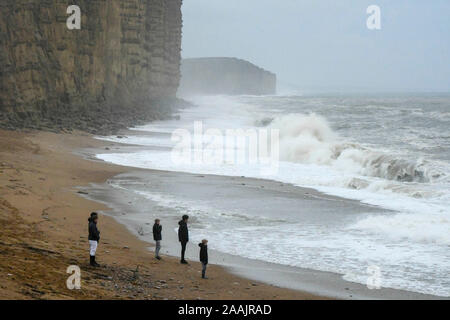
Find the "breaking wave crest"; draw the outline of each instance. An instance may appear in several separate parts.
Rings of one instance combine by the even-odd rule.
[[[357,143],[347,142],[336,135],[331,128],[326,119],[315,114],[306,115],[300,114],[289,114],[275,118],[270,122],[269,127],[280,130],[280,158],[284,161],[332,166],[337,169],[371,177],[375,177],[402,182],[414,182],[423,183],[432,182],[442,177],[443,173],[430,167],[424,159],[407,159],[387,151],[378,151],[361,145]]]

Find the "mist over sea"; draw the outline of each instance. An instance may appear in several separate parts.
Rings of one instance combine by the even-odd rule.
[[[344,279],[365,284],[368,276],[366,268],[376,266],[382,273],[382,286],[450,297],[450,95],[387,95],[286,96],[247,96],[231,97],[221,96],[199,97],[192,100],[196,107],[181,110],[180,119],[154,123],[133,129],[136,134],[124,138],[108,137],[102,139],[142,146],[142,150],[133,149],[132,153],[99,153],[98,158],[117,164],[151,169],[269,179],[302,187],[310,187],[327,194],[360,201],[381,208],[379,213],[366,212],[350,215],[338,212],[319,222],[315,219],[296,219],[296,212],[303,212],[304,208],[292,207],[292,214],[264,216],[233,206],[225,207],[213,201],[199,201],[168,192],[147,190],[144,186],[118,180],[111,183],[114,187],[130,189],[138,196],[175,210],[181,215],[186,213],[197,218],[191,227],[192,239],[208,238],[212,247],[223,252],[276,263],[344,274]],[[280,130],[280,160],[278,173],[268,176],[262,176],[258,166],[225,163],[213,164],[176,164],[171,161],[171,152],[175,142],[171,140],[172,131],[182,128],[193,131],[195,121],[202,121],[204,128],[231,129],[267,128]]]

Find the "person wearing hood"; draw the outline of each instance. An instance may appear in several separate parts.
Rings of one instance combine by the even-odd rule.
[[[178,235],[179,241],[181,244],[181,259],[180,263],[183,264],[187,264],[189,263],[185,260],[185,256],[186,246],[189,240],[189,233],[187,224],[189,217],[188,215],[184,215],[179,223]]]
[[[201,243],[198,244],[200,248],[200,261],[202,264],[202,278],[204,279],[208,279],[206,276],[206,270],[208,262],[208,247],[207,249],[208,240],[204,239],[203,239]]]
[[[155,258],[159,260],[161,260],[161,257],[159,256],[160,248],[161,250],[162,231],[162,227],[160,223],[160,219],[155,219],[155,222],[153,228],[153,237],[155,241],[156,245],[155,246]]]
[[[100,238],[100,232],[97,227],[98,218],[98,214],[96,212],[92,212],[89,218],[88,219],[89,224],[88,227],[89,236],[88,237],[90,248],[90,265],[95,267],[99,267],[100,265],[96,262],[95,258],[96,252]]]

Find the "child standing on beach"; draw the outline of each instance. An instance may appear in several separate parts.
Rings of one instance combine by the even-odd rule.
[[[98,215],[96,212],[92,212],[89,218],[88,219],[89,223],[88,228],[89,235],[88,237],[90,248],[90,265],[94,267],[99,267],[100,265],[96,263],[95,257],[97,248],[98,247],[98,243],[100,239],[100,231],[97,229]]]
[[[162,231],[162,227],[160,223],[160,219],[155,219],[155,222],[153,228],[153,237],[156,243],[155,252],[155,258],[159,260],[161,260],[161,257],[159,256],[160,248],[161,250]]]
[[[209,240],[203,239],[201,243],[199,243],[200,251],[200,261],[202,264],[202,278],[204,279],[208,279],[206,276],[206,270],[208,262],[208,251],[207,247],[208,241]]]

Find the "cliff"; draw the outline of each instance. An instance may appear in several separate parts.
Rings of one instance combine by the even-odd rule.
[[[270,72],[258,67],[247,61],[234,58],[195,58],[191,59],[183,59],[181,67],[181,80],[180,87],[178,91],[178,96],[201,95],[213,95],[217,94],[236,95],[246,94],[251,95],[267,95],[276,93],[276,75]]]
[[[77,128],[93,132],[100,132],[131,125],[139,122],[167,116],[168,108],[175,96],[179,81],[182,18],[181,13],[182,0],[1,0],[0,8],[0,126],[9,129],[20,128],[55,129]],[[69,16],[66,12],[69,5],[78,5],[81,10],[81,30],[69,30],[65,24]]]

